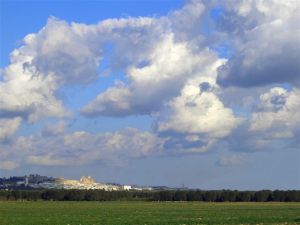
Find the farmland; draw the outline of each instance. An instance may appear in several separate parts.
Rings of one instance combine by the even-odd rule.
[[[144,202],[140,201],[136,202],[131,201],[101,202],[77,202],[35,201],[0,201],[0,225],[93,225],[137,225],[141,224],[154,225],[184,225],[209,224],[213,225],[218,224],[226,224],[230,225],[241,224],[300,224],[300,203],[279,203],[275,202],[269,203],[217,203],[195,202]]]

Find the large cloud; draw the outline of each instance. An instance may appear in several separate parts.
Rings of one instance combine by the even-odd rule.
[[[225,40],[232,46],[232,56],[226,64],[219,68],[219,72],[218,83],[225,86],[241,86],[245,87],[287,82],[299,86],[300,84],[300,66],[299,62],[300,52],[300,47],[299,35],[300,31],[299,22],[300,18],[299,16],[300,6],[299,1],[259,1],[254,0],[252,1],[226,1],[225,9],[221,12],[216,22],[219,26],[219,30],[228,36]]]
[[[237,126],[239,120],[235,118],[231,109],[225,107],[215,94],[211,92],[203,91],[201,87],[190,85],[184,88],[180,96],[174,99],[170,104],[170,110],[167,121],[159,122],[158,127],[158,131],[165,131],[172,130],[180,133],[191,134],[208,134],[212,137],[219,138],[228,135],[233,128]]]
[[[54,76],[58,82],[72,84],[88,83],[96,79],[97,75],[97,69],[100,62],[102,49],[89,40],[87,35],[83,36],[76,32],[73,26],[63,21],[51,17],[44,28],[36,34],[28,35],[25,39],[25,45],[21,51],[33,53],[33,58],[31,62],[28,62],[28,66],[35,66],[37,75],[41,74]]]
[[[147,64],[143,66],[131,66],[127,68],[127,76],[129,81],[129,85],[121,84],[117,85],[98,95],[96,99],[83,108],[82,113],[88,116],[107,115],[116,116],[134,114],[149,114],[159,110],[162,105],[173,97],[179,94],[186,81],[192,77],[202,76],[204,72],[212,67],[217,60],[216,54],[208,50],[204,50],[199,53],[194,53],[192,48],[187,43],[175,42],[173,34],[168,34],[158,43],[154,46],[147,59]]]
[[[3,79],[0,83],[0,117],[12,117],[19,116],[32,122],[48,116],[61,117],[68,115],[68,111],[64,109],[63,102],[56,97],[57,92],[61,86],[66,83],[77,83],[88,82],[95,79],[99,59],[99,55],[92,51],[86,39],[77,34],[66,22],[60,21],[51,17],[45,27],[35,34],[30,34],[25,37],[23,45],[11,53],[10,64],[2,70]]]
[[[6,118],[21,117],[26,119],[31,122],[35,121],[43,117],[53,116],[62,117],[68,114],[64,108],[61,101],[55,97],[55,91],[57,88],[57,83],[53,77],[46,77],[38,76],[35,67],[27,66],[29,62],[34,58],[23,51],[22,48],[18,50],[14,50],[11,56],[11,64],[3,70],[3,81],[0,81],[0,116]]]
[[[204,152],[209,150],[221,139],[229,135],[233,129],[240,125],[241,119],[235,116],[233,112],[230,108],[226,108],[215,93],[217,88],[217,84],[208,82],[211,79],[202,79],[198,85],[192,84],[187,84],[181,92],[181,95],[175,98],[169,103],[157,122],[157,131],[163,136],[169,137],[165,147],[178,149],[183,152]]]
[[[172,12],[166,17],[162,17],[154,19],[144,18],[137,20],[127,19],[129,20],[109,21],[99,24],[98,30],[102,31],[109,25],[119,23],[119,27],[114,30],[110,37],[118,53],[122,52],[122,54],[113,54],[114,65],[118,65],[126,75],[127,81],[117,85],[100,94],[82,109],[82,113],[87,116],[126,116],[132,114],[149,114],[159,111],[162,105],[173,97],[179,94],[181,89],[189,78],[199,75],[209,65],[213,64],[217,58],[214,52],[210,51],[204,44],[206,40],[201,34],[201,26],[200,22],[204,14],[205,8],[201,1],[190,1],[181,9]],[[144,26],[132,27],[133,24],[137,25],[141,24]],[[125,34],[126,38],[120,38]],[[124,25],[127,32],[124,32]]]

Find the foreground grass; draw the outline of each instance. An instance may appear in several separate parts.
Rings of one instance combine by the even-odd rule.
[[[0,202],[0,225],[92,225],[176,225],[183,224],[187,225],[206,224],[226,224],[230,225],[241,224],[300,224],[300,203],[213,203],[191,202],[63,202],[40,201],[36,202]]]

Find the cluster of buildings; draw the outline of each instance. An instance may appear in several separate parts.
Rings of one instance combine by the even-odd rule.
[[[84,176],[79,180],[71,180],[63,178],[55,178],[37,175],[28,175],[30,176],[15,177],[11,177],[7,179],[2,177],[0,180],[0,189],[59,189],[75,189],[88,190],[86,189],[94,190],[98,189],[99,190],[111,191],[126,190],[152,190],[152,187],[142,187],[127,185],[112,184],[100,183],[96,182],[91,176]]]
[[[38,183],[36,187],[44,188],[49,189],[53,188],[62,189],[99,189],[108,191],[121,190],[123,186],[119,185],[113,185],[101,183],[96,182],[94,179],[89,176],[84,176],[79,180],[70,180],[63,178],[59,178],[54,181],[56,182],[44,182],[39,184]]]

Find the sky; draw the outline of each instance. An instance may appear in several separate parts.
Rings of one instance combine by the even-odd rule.
[[[78,179],[84,175],[90,175],[100,182],[115,182],[123,184],[180,186],[204,189],[237,189],[241,190],[278,189],[300,189],[300,24],[300,2],[296,0],[278,0],[210,1],[204,0],[86,1],[15,1],[1,0],[0,8],[0,177],[38,173],[42,175]]]

